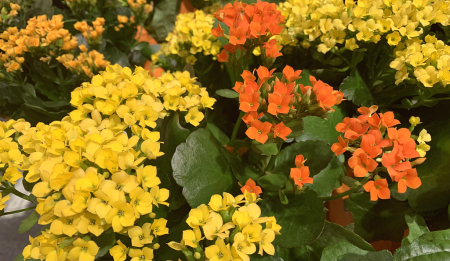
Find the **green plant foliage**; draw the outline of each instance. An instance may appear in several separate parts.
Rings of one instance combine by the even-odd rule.
[[[26,232],[32,228],[37,222],[39,218],[39,216],[37,212],[35,211],[33,211],[27,218],[23,219],[19,227],[19,231],[18,229],[19,234],[22,234]]]
[[[384,250],[376,252],[372,252],[365,250],[363,250],[352,244],[348,242],[340,242],[332,246],[327,247],[323,250],[321,261],[356,261],[360,260],[375,261],[383,260],[384,261],[388,261],[392,260],[392,254],[388,250]]]
[[[340,90],[344,93],[344,98],[348,99],[358,106],[365,106],[367,107],[373,105],[375,102],[373,97],[369,89],[366,85],[364,81],[361,77],[358,71],[355,71],[354,75],[351,75],[344,79],[344,80],[340,86]]]

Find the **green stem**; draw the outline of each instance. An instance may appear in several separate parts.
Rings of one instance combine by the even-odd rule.
[[[17,213],[23,212],[37,208],[34,206],[31,207],[19,210],[8,212],[1,214],[0,213],[0,217],[3,216],[4,216]]]
[[[427,101],[435,101],[446,100],[450,100],[450,97],[444,97],[442,98],[437,98],[430,100],[424,100]]]
[[[342,198],[343,197],[349,195],[358,190],[366,183],[371,175],[370,175],[366,177],[359,183],[361,183],[358,187],[352,188],[344,192],[333,196],[327,197],[318,197],[323,201],[329,201]]]
[[[268,171],[272,170],[273,167],[276,159],[277,157],[277,155],[272,155],[268,164],[266,168],[266,171]]]
[[[32,202],[29,197],[30,196],[28,196],[21,192],[15,189],[11,191],[11,193],[19,197],[28,201]]]
[[[235,140],[241,123],[243,121],[241,120],[245,113],[246,112],[241,111],[236,122],[232,133],[231,140]]]

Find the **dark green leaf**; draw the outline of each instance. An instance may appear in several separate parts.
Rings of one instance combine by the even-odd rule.
[[[273,256],[267,255],[269,254],[264,254],[264,256],[260,256],[257,252],[251,255],[250,258],[251,261],[287,261],[292,260],[291,254],[289,249],[283,248],[275,245],[275,253]]]
[[[334,188],[336,188],[336,184],[341,184],[340,179],[341,177],[345,176],[345,168],[344,164],[345,158],[341,153],[338,157],[334,156],[326,168],[322,170],[317,174],[313,178],[313,184],[305,184],[310,188],[317,192],[319,197],[325,197],[330,196]],[[308,164],[308,161],[305,163]]]
[[[264,144],[262,144],[256,141],[253,141],[252,143],[252,147],[253,151],[259,154],[264,155],[274,155],[278,154],[279,150],[278,149],[278,145],[275,141],[271,141],[267,142]]]
[[[327,167],[334,154],[331,150],[329,145],[326,142],[317,140],[318,141],[306,141],[293,144],[280,151],[277,157],[275,162],[274,169],[271,171],[272,173],[281,174],[288,176],[290,173],[290,169],[295,167],[295,157],[301,153],[307,160],[305,164],[307,166],[309,166],[311,176],[318,174],[322,170]]]
[[[314,260],[321,260],[322,252],[326,247],[331,246],[340,242],[348,242],[363,250],[370,251],[375,251],[375,249],[366,241],[356,234],[337,224],[333,223],[327,221],[323,231],[318,239],[312,243],[306,246]]]
[[[375,102],[373,97],[369,89],[361,77],[357,70],[354,75],[346,77],[340,86],[340,90],[344,93],[344,97],[351,101],[358,106],[365,106],[367,107],[373,105]]]
[[[23,90],[24,88],[25,92],[32,96],[36,96],[36,92],[34,88],[34,86],[29,83],[27,83],[23,85]]]
[[[235,91],[230,89],[219,89],[221,90],[217,90],[216,93],[217,95],[227,98],[238,98],[240,94]]]
[[[16,258],[12,261],[24,261],[24,257],[22,253],[20,253],[20,254],[16,256]],[[38,259],[28,258],[30,259],[25,259],[28,261],[39,261]]]
[[[214,136],[220,143],[223,146],[227,145],[230,140],[228,136],[214,124],[208,122],[207,124],[207,128]]]
[[[395,252],[394,257],[394,261],[413,260],[421,261],[430,260],[450,260],[450,230],[443,230],[441,231],[437,231],[426,233],[414,240],[411,244],[401,247]]]
[[[231,157],[231,168],[235,177],[241,184],[245,184],[248,179],[256,180],[260,177],[256,168],[250,164],[242,160],[240,156],[235,155]]]
[[[141,52],[144,57],[150,60],[151,60],[152,54],[154,54],[158,52],[160,50],[161,46],[162,45],[156,44],[151,44],[153,45],[149,45],[143,48]]]
[[[295,247],[299,247],[310,243],[317,239],[323,229],[325,222],[325,216],[323,202],[319,199],[314,191],[308,189],[303,193],[295,195],[291,194],[287,195],[289,201],[289,205],[281,205],[278,197],[265,196],[260,203],[262,214],[262,216],[275,216],[277,223],[282,226],[281,235],[277,235],[275,239],[274,244],[284,247],[290,248]]]
[[[94,241],[100,249],[96,255],[96,258],[104,256],[115,244],[116,242],[115,233],[112,228],[109,228],[109,229],[105,231],[99,236],[98,237],[92,236],[92,241]]]
[[[37,212],[35,211],[33,211],[27,218],[23,219],[19,227],[18,233],[21,234],[25,233],[26,232],[32,228],[37,222],[39,218],[39,216]]]
[[[284,187],[285,184],[287,180],[286,176],[282,175],[273,174],[270,174],[260,177],[256,180],[258,185],[262,187],[261,188],[272,191],[276,191]]]
[[[346,205],[353,215],[355,226],[354,232],[370,242],[381,240],[401,241],[403,237],[404,231],[407,227],[404,217],[405,215],[413,212],[413,211],[407,202],[398,201],[394,199],[370,201],[369,193],[352,193],[349,198],[345,200]]]
[[[49,18],[51,17],[53,13],[52,6],[52,0],[39,0],[35,2],[33,2],[33,3],[26,12],[25,15],[25,20],[28,20],[33,17],[46,14]]]
[[[405,217],[409,229],[409,233],[407,237],[402,239],[402,246],[405,246],[411,244],[414,240],[418,238],[424,234],[430,232],[426,224],[424,219],[419,215],[415,214],[407,214]]]
[[[286,205],[290,202],[289,201],[286,195],[282,189],[279,190],[279,195],[280,201],[282,204]]]
[[[105,49],[105,57],[112,65],[117,64],[118,64],[123,67],[130,67],[130,63],[129,62],[128,57],[125,53],[121,52],[118,48],[113,45],[108,43]]]
[[[161,0],[156,2],[153,12],[154,15],[150,24],[151,28],[150,32],[157,42],[163,42],[168,34],[173,31],[174,26],[176,18],[180,8],[181,0]]]
[[[173,176],[178,185],[183,186],[183,195],[193,209],[201,204],[207,204],[213,194],[221,194],[226,191],[233,192],[237,190],[237,182],[232,175],[230,164],[230,155],[224,147],[220,145],[211,133],[205,129],[199,129],[191,134],[184,143],[178,146],[172,160]]]
[[[392,260],[392,254],[388,250],[384,250],[376,252],[372,252],[365,250],[363,250],[352,244],[348,242],[340,242],[334,245],[326,247],[323,252],[321,260],[326,261],[362,261],[360,260],[369,261],[388,261]]]

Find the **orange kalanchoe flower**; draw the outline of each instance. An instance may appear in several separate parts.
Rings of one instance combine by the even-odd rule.
[[[221,28],[220,24],[218,24],[218,28],[215,28],[211,29],[211,32],[213,36],[218,37],[224,36],[224,29]]]
[[[303,167],[305,162],[306,162],[306,158],[305,160],[304,157],[301,153],[300,155],[297,155],[295,159],[295,164],[297,168],[299,168]]]
[[[249,112],[242,117],[242,120],[247,124],[252,124],[250,123],[254,120],[257,120],[263,116],[265,114],[263,113],[259,113],[259,115],[256,111],[252,111],[250,112]]]
[[[261,194],[262,192],[262,191],[261,187],[257,186],[255,182],[251,179],[248,179],[245,185],[241,188],[241,191],[244,195],[246,190],[247,191],[250,193],[253,193],[257,195]]]
[[[313,182],[313,178],[309,177],[310,174],[309,167],[305,166],[298,168],[292,168],[291,167],[290,176],[294,181],[295,184],[301,188],[302,188],[304,184],[309,183],[307,184],[312,184]]]
[[[418,178],[417,170],[415,169],[408,169],[404,171],[399,173],[396,177],[396,181],[398,182],[398,192],[401,193],[405,193],[408,186],[409,188],[415,189],[421,186],[421,181],[419,177]]]
[[[378,163],[367,155],[363,149],[359,148],[354,152],[352,157],[349,159],[348,163],[350,167],[354,170],[354,175],[357,177],[365,177],[369,171],[370,172],[371,172],[375,170],[378,165]]]
[[[250,139],[256,140],[261,143],[263,144],[267,141],[268,137],[268,133],[270,132],[272,125],[272,124],[268,122],[264,122],[264,123],[258,120],[253,120],[251,123],[251,127],[247,129],[246,134]]]
[[[283,139],[284,140],[288,139],[286,137],[293,131],[290,128],[285,126],[282,122],[278,124],[274,127],[274,138],[279,137]]]
[[[224,50],[222,50],[217,56],[218,61],[221,62],[228,62],[228,57],[229,57],[227,52]]]
[[[290,82],[292,82],[296,80],[301,78],[300,75],[302,71],[303,70],[295,70],[291,67],[287,65],[283,70],[283,77]]]
[[[338,156],[346,151],[347,145],[348,147],[349,140],[345,139],[341,139],[343,138],[340,136],[338,136],[338,138],[339,142],[333,144],[331,148],[331,150],[336,154],[334,155]]]
[[[363,186],[366,192],[370,192],[370,195],[371,201],[376,201],[379,199],[377,198],[384,199],[389,199],[390,197],[390,191],[388,187],[388,184],[386,179],[376,179],[378,180],[368,182]]]
[[[259,106],[259,92],[254,92],[256,93],[249,94],[245,93],[241,93],[239,97],[240,106],[239,109],[245,112],[256,111],[258,111],[257,110]]]
[[[283,113],[285,114],[289,112],[290,108],[289,104],[291,100],[291,96],[283,96],[283,97],[277,94],[270,94],[268,100],[269,100],[268,111],[269,113],[273,115],[277,115],[279,113]]]

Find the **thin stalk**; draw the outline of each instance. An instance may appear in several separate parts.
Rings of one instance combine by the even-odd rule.
[[[361,184],[357,187],[350,189],[344,192],[333,196],[327,197],[318,197],[323,201],[329,201],[342,198],[343,197],[349,195],[358,190],[366,183],[371,175],[370,175],[366,177],[361,181]]]
[[[31,207],[19,210],[8,212],[1,214],[0,213],[0,217],[12,214],[20,213],[23,212],[37,208],[34,206]]]
[[[245,113],[246,112],[241,111],[238,117],[236,122],[232,133],[231,140],[235,140],[240,126],[242,121],[243,120],[241,120]]]
[[[11,193],[19,197],[28,201],[32,202],[29,197],[29,196],[15,189],[11,191]]]

